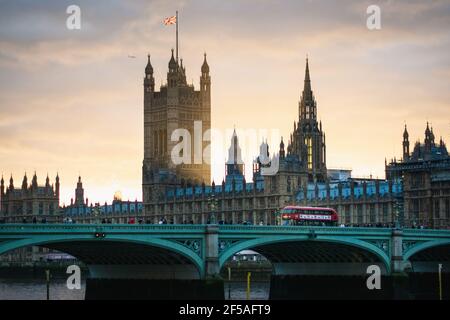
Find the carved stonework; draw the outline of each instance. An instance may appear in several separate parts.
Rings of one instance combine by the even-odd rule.
[[[184,246],[195,252],[198,256],[202,257],[202,240],[200,239],[181,239],[177,240],[173,240],[176,242],[183,245]]]
[[[236,243],[240,241],[239,239],[222,239],[224,240],[220,240],[218,244],[219,248],[218,247],[219,255],[227,249],[231,247],[236,244]]]
[[[389,241],[385,240],[375,240],[371,241],[367,241],[370,243],[376,246],[381,249],[381,250],[387,254],[389,254]]]
[[[410,250],[411,248],[417,244],[417,241],[403,241],[402,244],[402,248],[403,254]]]

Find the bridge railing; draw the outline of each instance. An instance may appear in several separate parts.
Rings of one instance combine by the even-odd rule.
[[[156,232],[154,233],[189,232],[200,233],[205,232],[206,228],[213,225],[170,224],[156,224],[152,225],[146,224],[0,224],[0,232],[32,232],[95,232],[101,230],[112,232]],[[216,225],[220,233],[248,232],[253,233],[277,233],[281,232],[288,233],[309,233],[312,231],[320,233],[352,233],[357,234],[361,233],[366,234],[388,234],[392,232],[393,228],[365,227],[334,227],[312,226],[306,226],[248,225]],[[437,236],[450,237],[450,230],[440,229],[401,229],[404,236],[410,236],[414,237],[421,236]]]
[[[129,224],[2,224],[0,227],[0,232],[15,231],[21,230],[24,231],[38,232],[47,231],[67,231],[94,232],[99,230],[120,231],[138,231],[155,231],[162,232],[181,231],[179,230],[194,232],[204,232],[206,225],[172,225],[168,224],[160,225],[151,225]]]

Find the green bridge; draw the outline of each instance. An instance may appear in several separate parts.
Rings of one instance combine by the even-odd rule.
[[[446,273],[450,271],[450,230],[366,228],[222,225],[165,225],[51,224],[2,224],[0,228],[0,254],[19,248],[31,246],[41,246],[70,254],[84,262],[89,268],[89,277],[93,279],[154,279],[203,280],[220,279],[219,274],[225,263],[237,253],[243,250],[252,250],[261,254],[271,262],[273,269],[272,276],[367,276],[367,266],[378,265],[382,276],[389,277],[396,274],[427,273],[437,273],[438,263]]]

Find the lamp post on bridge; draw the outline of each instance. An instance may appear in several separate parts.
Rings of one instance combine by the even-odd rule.
[[[216,199],[214,194],[208,198],[208,202],[210,211],[208,215],[210,224],[216,224],[216,220],[215,213],[214,213],[216,209],[218,200]]]
[[[92,215],[94,216],[94,220],[96,224],[100,224],[100,219],[99,221],[100,213],[100,208],[98,204],[96,204],[95,207],[92,208]]]

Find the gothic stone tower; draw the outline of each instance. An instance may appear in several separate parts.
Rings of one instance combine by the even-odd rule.
[[[205,137],[205,132],[211,128],[211,82],[205,53],[200,78],[200,90],[196,91],[192,85],[186,83],[186,71],[181,58],[181,65],[175,60],[172,49],[172,55],[168,65],[167,83],[161,86],[159,91],[155,91],[155,81],[149,54],[144,79],[144,149],[143,172],[143,203],[155,201],[162,196],[167,186],[178,184],[193,184],[210,183],[210,165],[204,160],[211,157],[204,151],[209,142],[209,137]],[[172,141],[171,136],[176,129],[186,129],[190,135],[191,156],[190,163],[175,164],[171,158],[172,149],[182,141],[182,137],[177,141]],[[198,148],[199,144],[202,148],[203,159],[194,159],[194,148]],[[183,150],[182,155],[189,150]]]
[[[327,180],[326,155],[325,133],[322,130],[322,124],[317,122],[317,104],[311,86],[308,58],[306,64],[304,87],[301,99],[299,103],[299,119],[298,123],[294,122],[294,130],[291,136],[288,148],[288,153],[297,154],[300,158],[308,173],[308,180],[311,182],[317,181],[322,182]]]

